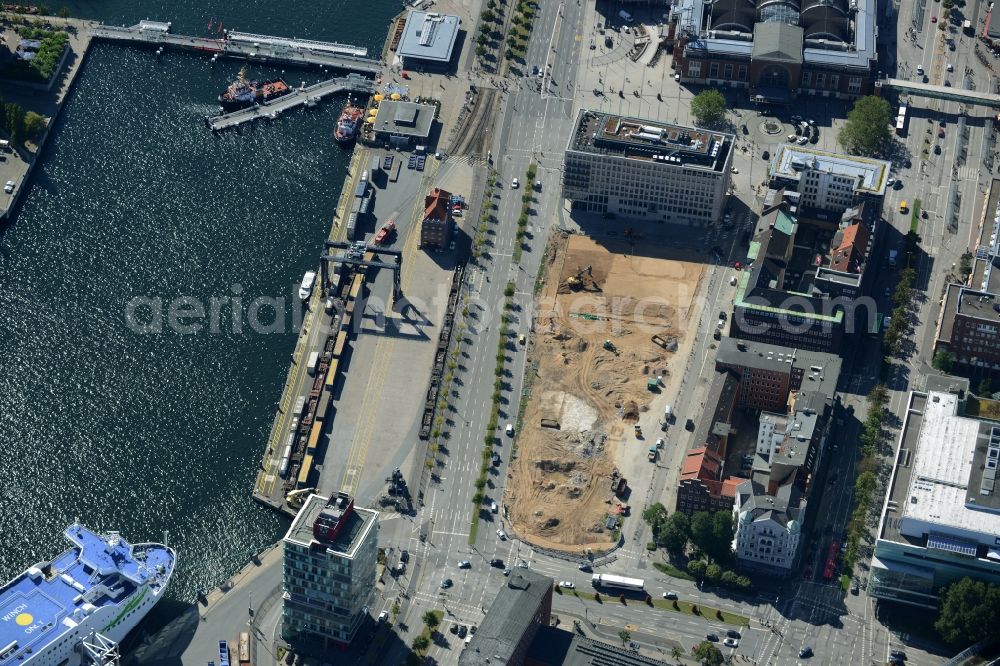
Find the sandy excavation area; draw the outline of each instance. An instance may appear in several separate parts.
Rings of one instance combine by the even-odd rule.
[[[683,345],[687,319],[704,270],[701,264],[660,258],[657,246],[644,238],[636,243],[644,256],[632,256],[627,242],[599,243],[585,236],[554,236],[547,249],[546,284],[535,304],[537,314],[527,373],[537,368],[517,442],[518,454],[510,468],[505,500],[515,534],[537,546],[577,553],[611,547],[613,533],[605,527],[608,516],[617,512],[617,501],[612,491],[612,479],[640,411],[644,411],[654,396],[647,388],[647,381],[662,376],[665,384],[675,341]]]

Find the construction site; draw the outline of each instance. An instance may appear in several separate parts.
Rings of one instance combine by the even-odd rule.
[[[654,400],[670,389],[672,376],[684,366],[678,350],[688,348],[686,325],[704,269],[701,264],[668,259],[657,252],[657,242],[627,236],[624,240],[594,239],[577,235],[555,235],[546,250],[545,283],[536,300],[536,319],[526,373],[530,389],[516,443],[518,452],[510,467],[505,502],[511,527],[519,537],[539,547],[576,553],[604,551],[614,545],[619,526],[629,512],[629,474],[656,459],[656,451],[648,451],[660,433],[641,433],[638,420]],[[636,245],[642,248],[640,257],[630,253]]]

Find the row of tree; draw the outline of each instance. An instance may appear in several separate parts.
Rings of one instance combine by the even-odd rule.
[[[680,511],[670,515],[661,503],[654,503],[643,512],[643,519],[651,526],[654,544],[665,549],[673,556],[682,556],[686,551],[689,542],[714,561],[724,563],[729,561],[731,554],[731,545],[734,525],[732,513],[723,511],[712,513],[706,511],[696,512],[690,518]]]
[[[878,450],[884,440],[885,434],[883,427],[889,399],[888,391],[884,385],[878,384],[867,395],[868,405],[868,413],[860,438],[860,457],[856,469],[853,512],[847,527],[847,547],[844,558],[846,568],[851,569],[858,556],[861,540],[867,528],[867,517],[877,486],[878,479],[876,475]]]
[[[943,640],[955,647],[967,647],[989,637],[995,636],[996,627],[1000,625],[1000,586],[991,583],[964,578],[942,590],[942,603],[938,617],[934,625]]]

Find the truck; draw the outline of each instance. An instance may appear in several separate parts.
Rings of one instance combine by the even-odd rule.
[[[315,375],[319,362],[320,355],[319,351],[314,351],[310,353],[307,362],[307,372],[310,376]]]
[[[648,461],[652,462],[656,461],[657,454],[657,450],[656,446],[651,446],[648,450],[647,457]]]
[[[644,590],[644,580],[609,574],[594,574],[592,577],[592,585],[597,588],[607,588],[638,591]]]
[[[230,666],[229,657],[229,651],[228,642],[225,640],[221,640],[218,642],[219,648],[219,666]]]
[[[665,418],[668,423],[672,423],[673,419],[673,410],[671,404],[667,404],[664,410]]]
[[[376,234],[373,241],[374,245],[380,245],[385,243],[395,231],[396,226],[394,221],[389,221],[382,225],[382,226]]]
[[[240,666],[249,666],[250,662],[250,640],[248,632],[241,632],[239,636],[239,645],[238,649],[239,663]]]
[[[897,263],[898,251],[894,249],[889,251],[888,258],[888,263],[890,267],[896,267]]]
[[[973,25],[970,19],[963,22],[963,32],[968,35],[973,35]]]

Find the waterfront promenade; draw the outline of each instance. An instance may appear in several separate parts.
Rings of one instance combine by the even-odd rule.
[[[361,47],[308,40],[299,40],[270,36],[235,33],[222,39],[178,35],[170,32],[170,23],[143,21],[130,27],[99,24],[90,26],[90,32],[94,38],[117,42],[203,52],[223,57],[285,65],[322,67],[375,75],[381,71],[382,63],[378,60],[365,57],[367,50]]]

